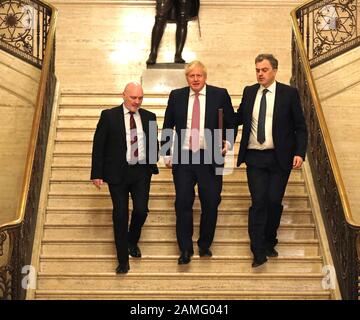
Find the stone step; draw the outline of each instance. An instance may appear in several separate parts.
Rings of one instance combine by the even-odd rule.
[[[90,172],[91,170],[90,165],[86,167],[79,165],[79,167],[73,166],[57,165],[53,164],[50,178],[52,182],[69,181],[90,181]],[[246,173],[246,169],[243,166],[239,167],[232,168],[232,173],[224,176],[224,181],[227,181],[229,179],[235,179],[243,181],[247,181]],[[159,170],[159,174],[152,176],[152,181],[160,180],[165,179],[172,179],[172,170],[165,167],[162,160],[158,162]],[[304,181],[302,173],[302,170],[292,170],[290,175],[289,182],[296,181]],[[62,158],[66,158],[66,156],[61,156]]]
[[[107,94],[101,93],[93,95],[85,94],[72,94],[62,93],[61,98],[61,109],[76,109],[89,108],[100,109],[111,108],[117,106],[121,104],[123,100],[120,94]],[[165,108],[167,104],[168,100],[168,94],[147,94],[145,91],[143,101],[142,108],[147,109],[155,107]],[[236,107],[240,104],[242,95],[231,95],[232,103]]]
[[[80,241],[71,239],[65,240],[43,240],[41,252],[44,256],[70,255],[79,257],[94,256],[111,256],[115,257],[116,254],[114,241],[113,239],[101,240],[94,238],[93,239]],[[279,257],[292,257],[299,258],[319,256],[319,244],[317,239],[307,239],[303,240],[283,240],[275,247],[279,253]],[[251,256],[249,240],[248,239],[236,240],[232,239],[228,241],[221,239],[215,239],[211,248],[215,257]],[[146,240],[140,239],[139,245],[141,249],[143,256],[177,256],[179,252],[178,246],[175,237],[169,240],[158,239]],[[193,247],[197,256],[197,245],[195,240]]]
[[[286,292],[295,288],[299,291],[307,292],[312,291],[321,291],[323,275],[320,273],[307,274],[301,273],[284,274],[270,273],[259,273],[255,274],[237,273],[226,274],[210,273],[205,274],[201,273],[191,273],[181,272],[161,274],[139,273],[130,271],[127,275],[116,275],[115,272],[87,274],[80,273],[64,274],[55,273],[51,274],[38,273],[37,282],[37,290],[53,290],[61,288],[61,290],[127,290],[131,291],[142,290],[154,290],[163,291],[177,289],[175,290],[212,291],[216,290],[257,291],[261,292],[264,290],[279,291]]]
[[[65,239],[80,240],[85,240],[87,241],[92,239],[105,240],[113,240],[113,228],[112,224],[92,226],[86,225],[81,226],[45,225],[44,227],[43,240],[53,240],[60,241]],[[278,233],[278,237],[279,241],[286,240],[297,240],[316,239],[316,231],[313,224],[302,224],[304,225],[288,226],[284,225],[279,228]],[[176,235],[175,225],[147,225],[146,223],[142,229],[141,238],[145,240],[155,239],[168,240],[174,239]],[[248,225],[246,224],[235,226],[217,225],[215,235],[215,239],[232,240],[241,240],[248,239]],[[194,223],[194,239],[198,239],[199,230],[199,226]]]
[[[106,107],[108,106],[88,106],[84,105],[80,107],[75,105],[63,106],[65,105],[61,104],[59,110],[59,119],[71,119],[75,118],[80,119],[99,118],[102,111],[106,109],[112,108],[112,106]],[[166,105],[160,104],[150,105],[142,106],[142,108],[152,112],[162,117],[165,113]]]
[[[78,128],[82,129],[95,130],[96,127],[99,120],[99,116],[93,117],[92,116],[86,117],[59,116],[57,125],[57,129],[67,129]],[[164,119],[164,114],[157,116],[157,124],[159,128],[162,128]]]
[[[97,109],[101,110],[115,107],[120,105],[124,101],[120,95],[110,94],[98,94],[94,95],[82,94],[71,94],[61,93],[61,99],[60,110],[64,109],[76,109],[76,110],[85,108],[88,109]],[[141,107],[145,109],[151,110],[154,108],[165,108],[167,104],[169,96],[168,94],[148,94],[144,91],[144,98]],[[231,100],[234,107],[238,107],[241,101],[241,95],[231,95]]]
[[[79,193],[92,194],[96,195],[101,194],[109,194],[108,186],[104,185],[100,190],[91,183],[87,181],[88,182],[52,182],[50,186],[50,193],[62,193],[66,194]],[[249,191],[248,186],[246,181],[240,181],[233,179],[227,179],[222,188],[222,194],[250,194]],[[175,193],[175,188],[172,179],[154,179],[151,183],[151,192],[158,193]],[[306,195],[305,184],[302,182],[291,181],[288,185],[286,190],[286,194],[289,195],[295,194],[296,195]]]
[[[47,212],[45,219],[47,224],[70,225],[84,225],[105,224],[112,223],[112,213],[110,210],[106,213],[94,212],[85,212],[63,211],[59,213],[51,213]],[[231,225],[238,224],[244,224],[248,222],[248,211],[238,212],[228,211],[230,212],[219,211],[217,222],[219,224]],[[176,222],[176,218],[174,209],[171,210],[165,209],[160,212],[155,212],[151,211],[148,215],[146,222],[146,224],[164,224],[162,225],[173,224]],[[281,225],[304,224],[308,224],[313,223],[313,218],[311,214],[307,213],[298,213],[294,214],[288,213],[283,213],[281,220]],[[193,214],[195,223],[199,223],[200,217],[200,213],[197,209]]]
[[[92,141],[79,141],[73,140],[71,141],[56,141],[54,149],[54,153],[57,154],[73,154],[75,149],[77,154],[91,155],[92,149],[93,144]],[[239,142],[235,142],[234,146],[234,150],[238,150],[239,148]]]
[[[154,290],[144,291],[98,290],[36,290],[35,298],[43,300],[57,300],[61,299],[68,300],[72,299],[81,300],[91,300],[102,299],[111,300],[119,300],[123,299],[130,300],[207,300],[205,299],[214,300],[263,300],[267,299],[272,300],[326,300],[331,299],[330,291],[322,290],[305,292],[300,292],[294,289],[286,291],[276,291],[272,290],[256,291],[215,290],[211,291],[210,290],[202,291],[185,290],[179,291],[175,289],[158,292]]]
[[[87,129],[89,128],[58,128],[56,134],[56,141],[63,142],[69,141],[69,142],[73,141],[82,142],[92,142],[94,137],[95,129],[96,128]],[[241,126],[238,130],[236,141],[240,141],[242,132],[242,128]],[[162,130],[159,126],[158,129],[158,139],[161,139],[161,134]]]
[[[54,154],[52,167],[55,168],[67,167],[72,168],[78,168],[90,170],[91,162],[91,153],[80,154],[82,153],[66,153],[58,153]],[[227,155],[226,158],[227,167],[231,166],[232,170],[236,170],[237,152],[235,154],[233,153]],[[165,168],[164,162],[161,156],[157,164],[161,168]],[[245,164],[242,164],[242,168],[245,168]]]
[[[61,108],[65,109],[66,108],[72,109],[73,108],[77,109],[80,108],[92,108],[96,109],[109,108],[117,106],[121,104],[123,100],[120,94],[99,93],[95,94],[71,93],[66,93],[62,92],[61,97]],[[145,95],[143,101],[142,106],[163,106],[167,104],[168,99],[168,95],[160,94],[156,95]]]
[[[89,116],[85,117],[85,116],[80,117],[72,116],[59,116],[57,126],[57,131],[63,131],[76,129],[86,131],[94,132],[96,128],[97,124],[99,120],[99,116]],[[157,125],[160,130],[163,126],[164,118],[164,114],[162,110],[157,112]],[[241,136],[241,130],[240,133]]]
[[[219,258],[214,255],[211,259],[205,258],[193,257],[191,263],[187,266],[182,266],[177,264],[177,260],[178,256],[154,257],[143,257],[139,259],[130,258],[130,267],[131,272],[147,274],[148,273],[156,273],[161,274],[177,272],[200,273],[219,273],[223,274],[236,273],[246,273],[255,274],[260,272],[260,269],[255,269],[251,267],[252,258],[248,256],[225,258]],[[112,273],[116,268],[118,264],[116,257],[105,257],[93,256],[89,257],[63,256],[54,257],[40,256],[40,263],[39,272],[46,274],[51,273],[65,274],[74,273],[81,273],[85,274],[92,273]],[[294,258],[285,258],[279,257],[275,259],[269,259],[268,263],[264,264],[261,268],[261,273],[321,273],[322,269],[322,261],[320,257]]]
[[[52,193],[48,195],[48,207],[53,208],[59,207],[63,208],[65,203],[68,208],[76,207],[81,208],[93,206],[95,208],[111,207],[112,203],[109,195],[103,194],[94,195],[92,194],[74,194]],[[232,194],[221,195],[222,199],[218,209],[223,210],[230,210],[234,208],[249,208],[251,201],[249,195],[245,194],[234,195]],[[150,193],[149,206],[150,212],[152,209],[167,208],[173,208],[175,199],[175,194],[166,194]],[[285,195],[282,203],[285,209],[291,207],[302,208],[309,208],[309,200],[307,196],[297,195]],[[196,209],[200,208],[200,203],[198,198],[195,198],[194,207]],[[131,206],[131,200],[130,202],[130,208]]]

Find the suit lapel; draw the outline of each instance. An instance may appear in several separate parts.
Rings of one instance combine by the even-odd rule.
[[[185,87],[182,93],[183,96],[178,100],[181,101],[181,105],[179,106],[183,111],[181,115],[181,123],[179,127],[181,129],[185,129],[187,125],[188,112],[189,112],[188,108],[189,100],[190,89],[189,87]]]
[[[282,89],[278,82],[276,82],[276,89],[274,105],[273,115],[273,119],[272,128],[274,134],[274,129],[276,126],[276,122],[278,114],[278,113],[280,109],[279,107],[281,103],[281,99]]]
[[[148,136],[149,130],[149,122],[146,116],[146,112],[145,114],[142,109],[139,109],[139,112],[142,124],[143,130],[145,132],[146,136]]]
[[[120,131],[121,137],[126,147],[126,134],[125,123],[124,114],[124,110],[123,103],[119,108],[118,117],[115,118],[119,118],[120,124],[119,129],[120,127]]]
[[[210,123],[210,116],[214,114],[211,112],[211,108],[213,108],[212,100],[213,101],[214,101],[213,98],[213,91],[212,91],[210,86],[208,85],[206,85],[206,94],[205,113],[205,117],[204,124],[205,128],[210,128],[209,121]]]
[[[250,120],[250,125],[251,123],[251,122],[254,106],[258,90],[259,90],[260,85],[258,84],[257,84],[252,88],[254,89],[250,92],[249,101],[249,111],[248,116]]]

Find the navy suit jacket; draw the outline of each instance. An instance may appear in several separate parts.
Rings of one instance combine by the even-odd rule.
[[[233,137],[224,137],[233,145],[235,134],[236,121],[231,99],[226,89],[207,85],[206,90],[205,122],[204,127],[210,130],[212,138],[211,141],[206,140],[207,146],[213,146],[212,150],[205,150],[205,156],[208,162],[214,166],[219,167],[223,166],[223,159],[219,145],[219,135],[214,135],[215,129],[219,129],[219,117],[218,110],[223,108],[223,130],[230,129],[233,131]],[[163,125],[163,129],[171,129],[175,128],[176,134],[174,142],[169,136],[165,137],[163,131],[162,140],[162,146],[174,143],[174,149],[173,160],[178,158],[180,164],[181,158],[181,148],[184,142],[185,134],[181,134],[181,130],[185,130],[187,125],[188,102],[190,91],[190,87],[183,87],[185,88],[176,89],[170,92],[167,108],[166,107],[165,116]],[[169,150],[162,150],[161,155],[170,155]],[[222,157],[222,163],[218,161]],[[173,166],[176,167],[175,161]],[[179,140],[180,136],[183,139]]]
[[[300,156],[305,160],[306,149],[307,145],[307,131],[299,96],[297,89],[281,83],[276,82],[276,90],[273,115],[272,132],[275,151],[278,162],[283,169],[287,170],[292,168],[293,158],[296,155]],[[260,86],[258,83],[244,88],[242,100],[237,113],[238,125],[243,125],[242,134],[238,156],[237,167],[244,161],[250,135],[253,110],[257,92]]]
[[[123,178],[125,170],[128,164],[126,157],[127,146],[126,141],[126,134],[123,105],[111,109],[103,110],[94,135],[92,155],[92,160],[91,179],[102,179],[106,182],[112,184],[117,184],[121,182]],[[146,162],[151,173],[158,174],[158,169],[156,164],[158,160],[158,152],[157,125],[149,127],[150,121],[156,122],[156,114],[140,108],[139,112],[141,119],[145,138],[146,156]],[[150,148],[156,149],[151,158],[149,151]]]

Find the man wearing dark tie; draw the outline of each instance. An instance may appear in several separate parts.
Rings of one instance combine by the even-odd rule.
[[[123,94],[123,102],[120,106],[102,111],[95,133],[93,142],[91,178],[95,186],[100,188],[103,183],[107,181],[113,205],[113,224],[118,263],[116,273],[127,273],[130,268],[129,261],[129,253],[132,257],[141,258],[141,253],[138,243],[141,233],[141,229],[147,217],[150,186],[152,174],[157,174],[158,147],[156,117],[154,113],[140,108],[143,100],[143,90],[140,84],[132,82],[126,85]],[[128,230],[128,216],[129,192],[131,195],[133,206],[130,225]]]
[[[178,260],[178,264],[185,264],[189,263],[194,252],[192,239],[193,233],[193,205],[195,197],[195,186],[197,183],[201,207],[200,228],[199,237],[197,242],[200,257],[211,257],[212,253],[210,249],[214,236],[216,225],[218,209],[221,200],[222,180],[221,169],[224,163],[223,156],[232,145],[235,133],[234,113],[230,97],[226,89],[216,87],[206,84],[207,72],[206,67],[199,61],[193,61],[185,68],[185,74],[189,86],[171,91],[165,113],[162,136],[162,145],[161,154],[165,155],[165,163],[167,167],[172,168],[176,194],[175,206],[176,216],[176,236],[181,254]],[[223,129],[229,129],[231,134],[225,136],[223,145],[223,130],[217,130],[223,117]],[[175,127],[175,139],[173,140],[172,132]],[[173,147],[173,153],[169,147]]]
[[[283,209],[282,202],[291,169],[300,169],[305,158],[307,143],[307,130],[297,89],[275,81],[278,65],[277,59],[271,54],[261,54],[255,58],[255,67],[258,84],[245,87],[240,105],[237,114],[239,125],[243,124],[242,135],[238,157],[237,166],[245,161],[249,188],[251,196],[252,204],[249,210],[249,224],[248,228],[250,239],[251,250],[254,256],[252,267],[258,267],[267,261],[267,257],[277,257],[278,253],[275,249],[277,242],[277,233]]]

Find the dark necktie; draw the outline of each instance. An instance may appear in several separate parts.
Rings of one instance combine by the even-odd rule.
[[[265,141],[265,129],[266,109],[266,94],[269,90],[268,89],[264,89],[262,93],[262,97],[261,97],[259,113],[258,119],[257,136],[257,141],[261,144],[263,144]]]
[[[131,142],[130,159],[130,163],[133,164],[137,163],[138,161],[138,145],[137,140],[138,142],[137,134],[136,123],[134,117],[134,112],[129,112],[130,114],[130,134]]]
[[[197,152],[200,148],[200,108],[199,93],[196,93],[195,95],[193,107],[192,118],[191,128],[190,141],[190,150],[194,152]]]

